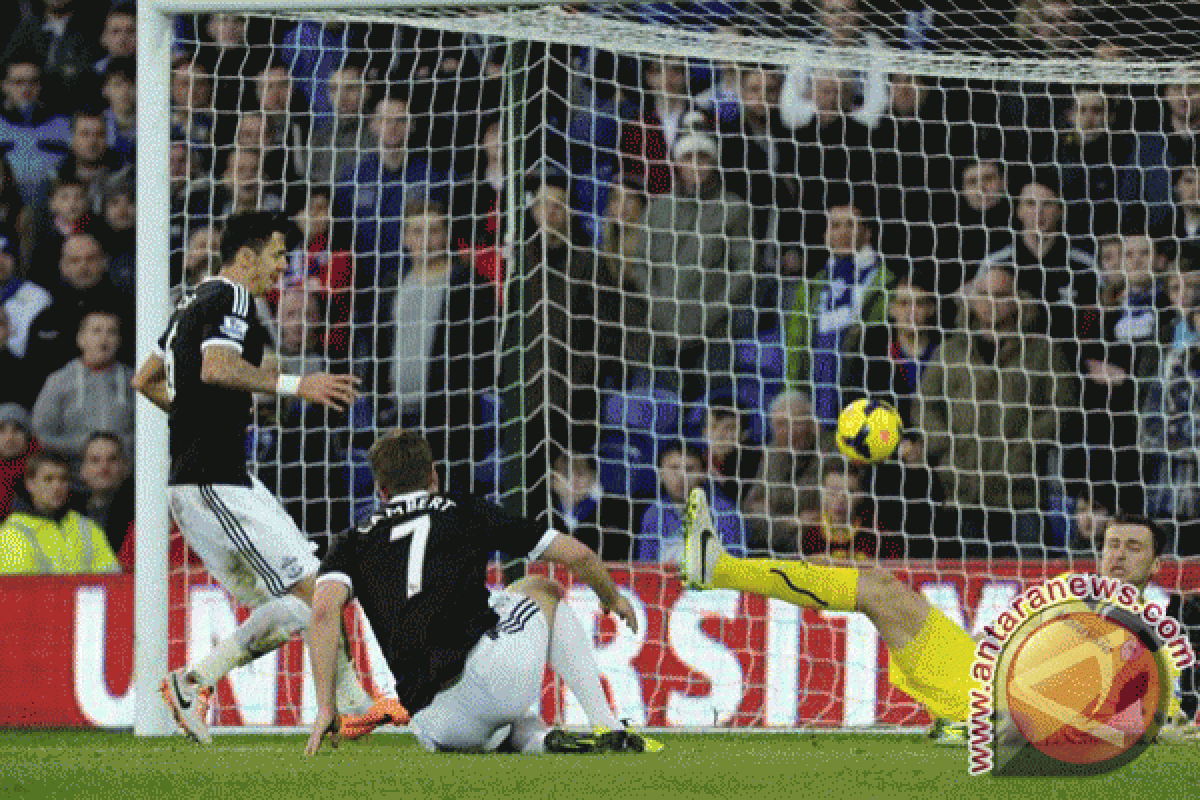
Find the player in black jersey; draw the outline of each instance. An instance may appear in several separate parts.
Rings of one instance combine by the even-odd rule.
[[[245,442],[254,393],[292,395],[339,410],[355,400],[356,377],[315,372],[301,376],[280,374],[268,352],[272,340],[257,314],[255,298],[277,283],[286,265],[287,252],[299,242],[299,233],[285,216],[257,211],[229,218],[222,239],[220,273],[203,281],[174,311],[156,352],[148,357],[134,377],[134,388],[169,415],[171,465],[168,492],[171,511],[186,540],[216,578],[241,603],[255,610],[230,638],[220,643],[200,663],[174,671],[163,681],[162,695],[185,733],[195,741],[210,742],[206,719],[210,690],[230,670],[270,652],[307,627],[318,564],[313,548],[275,497],[247,470]],[[384,722],[400,709],[375,702],[363,691],[345,655],[339,660],[339,706],[356,714],[356,725]]]
[[[373,516],[335,541],[320,570],[309,638],[318,713],[305,752],[316,753],[327,734],[337,743],[339,721],[334,706],[334,679],[338,632],[344,606],[354,595],[375,632],[396,682],[397,697],[412,714],[411,728],[428,750],[473,752],[501,746],[519,752],[643,751],[657,749],[658,744],[620,726],[605,697],[591,644],[557,581],[530,576],[497,593],[489,593],[486,581],[488,561],[496,550],[564,565],[596,592],[603,608],[615,613],[636,632],[638,618],[628,599],[620,593],[595,553],[573,538],[505,513],[483,499],[442,495],[429,444],[415,432],[397,431],[379,438],[368,455],[382,505]],[[597,731],[585,736],[547,729],[529,709],[539,696],[545,663],[553,667],[577,696]]]

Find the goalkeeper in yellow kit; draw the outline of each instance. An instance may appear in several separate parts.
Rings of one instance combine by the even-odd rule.
[[[859,611],[870,619],[889,649],[891,658],[890,681],[926,706],[935,717],[964,722],[969,712],[968,690],[979,685],[970,675],[977,647],[971,637],[917,592],[899,582],[890,572],[873,567],[829,566],[800,561],[735,558],[723,552],[703,489],[694,489],[690,497],[684,527],[684,552],[680,567],[686,587],[696,589],[730,589],[772,597],[806,608],[827,611]],[[1105,526],[1099,572],[1143,589],[1154,572],[1166,543],[1164,532],[1150,520],[1120,516]],[[1178,716],[1177,699],[1169,715]]]

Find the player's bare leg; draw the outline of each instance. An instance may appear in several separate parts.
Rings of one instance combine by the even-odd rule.
[[[873,567],[860,569],[856,597],[856,610],[862,612],[871,620],[880,636],[888,646],[895,650],[903,648],[915,639],[923,627],[932,608],[926,598],[898,580],[889,572]]]
[[[529,575],[518,580],[506,587],[506,591],[522,595],[530,598],[537,604],[549,628],[553,631],[553,625],[558,604],[565,597],[565,592],[561,584],[552,579],[541,576]]]

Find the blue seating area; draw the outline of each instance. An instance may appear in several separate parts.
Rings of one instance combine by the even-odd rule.
[[[645,498],[651,496],[657,484],[657,473],[655,467],[655,451],[647,446],[610,441],[601,443],[598,447],[597,457],[598,477],[605,492],[637,498]]]
[[[682,413],[680,400],[674,392],[658,389],[637,389],[632,391],[609,394],[602,402],[600,434],[597,453],[600,480],[606,491],[617,492],[640,498],[653,496],[657,482],[656,464],[659,441],[678,436]]]
[[[596,452],[601,483],[606,491],[624,493],[636,498],[651,498],[657,493],[657,456],[662,443],[682,436],[697,443],[702,442],[705,415],[710,401],[731,402],[743,412],[749,440],[757,444],[766,438],[765,410],[784,387],[784,352],[781,331],[772,329],[757,337],[744,339],[737,343],[734,356],[736,383],[731,390],[719,390],[706,401],[685,406],[674,391],[644,387],[606,394],[601,400],[599,437]],[[476,470],[477,481],[493,475],[494,464],[478,464]]]
[[[757,338],[740,340],[735,346],[734,363],[736,374],[736,400],[738,407],[747,413],[746,421],[752,441],[761,442],[766,438],[765,414],[776,397],[783,391],[785,384],[786,356],[780,329],[776,328],[760,334]]]
[[[684,405],[677,394],[669,390],[645,387],[607,393],[601,398],[596,454],[599,480],[605,491],[642,500],[654,499],[658,492],[657,458],[662,444],[683,437],[702,444],[704,417],[710,402],[732,403],[743,412],[749,440],[756,443],[765,439],[764,410],[784,387],[784,350],[779,329],[771,329],[757,338],[747,338],[737,342],[734,354],[735,385],[695,404]],[[475,492],[495,497],[502,485],[502,473],[506,459],[499,437],[499,423],[504,412],[498,391],[486,391],[477,396],[477,429],[474,460]],[[363,438],[355,433],[373,434],[378,424],[370,398],[360,398],[350,409],[348,423],[354,445],[348,453],[352,512],[357,519],[370,512],[375,502]]]
[[[636,551],[637,558],[641,560],[659,560],[672,549],[681,549],[681,542],[683,521],[678,507],[668,500],[659,498],[648,506],[641,519],[640,536]],[[744,522],[737,508],[721,492],[710,492],[713,517],[723,544],[734,555],[745,556],[745,543]]]
[[[676,434],[680,423],[681,408],[679,398],[675,393],[659,389],[638,389],[625,393],[614,393],[605,399],[601,417],[603,425],[624,428],[629,430],[650,432],[660,436]]]

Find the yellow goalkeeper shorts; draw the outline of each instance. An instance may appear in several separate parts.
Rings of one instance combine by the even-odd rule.
[[[966,721],[969,711],[969,690],[980,685],[971,676],[977,646],[969,635],[937,609],[932,609],[917,636],[902,648],[889,651],[891,656],[889,678],[892,685],[923,703],[935,717]]]

